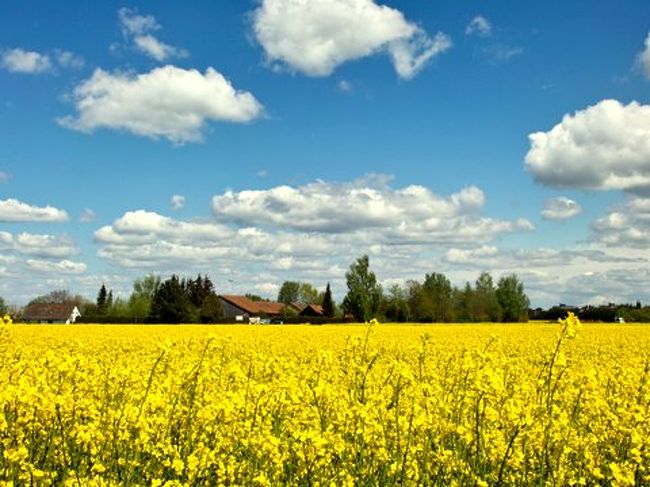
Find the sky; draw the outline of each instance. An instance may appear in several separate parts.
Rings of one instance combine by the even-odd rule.
[[[385,288],[440,271],[459,287],[488,270],[495,279],[516,272],[534,306],[650,301],[650,23],[650,1],[571,0],[542,2],[494,1],[265,0],[104,2],[4,0],[0,20],[0,296],[17,306],[57,288],[94,299],[102,283],[126,298],[134,279],[152,272],[163,276],[208,274],[222,294],[256,293],[274,299],[283,280],[306,280],[322,290],[329,281],[338,300],[345,296],[345,271],[358,256],[369,254],[371,268]]]

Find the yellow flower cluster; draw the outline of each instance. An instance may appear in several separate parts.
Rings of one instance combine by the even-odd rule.
[[[209,485],[650,485],[650,329],[643,326],[583,326],[573,341],[580,321],[572,316],[558,324],[499,325],[251,326],[63,326],[17,325],[6,329],[0,341],[0,485],[147,485],[160,486]]]

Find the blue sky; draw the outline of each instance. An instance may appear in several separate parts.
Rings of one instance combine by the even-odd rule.
[[[127,296],[133,278],[150,272],[191,274],[208,271],[222,293],[254,292],[273,297],[284,279],[308,280],[321,289],[330,280],[338,297],[345,293],[344,272],[355,257],[369,252],[372,266],[385,286],[421,278],[428,272],[445,272],[457,286],[487,270],[497,277],[514,271],[522,278],[534,305],[634,300],[650,301],[647,245],[650,241],[650,74],[650,3],[641,1],[619,2],[410,2],[359,0],[265,0],[246,2],[17,2],[4,2],[0,33],[0,295],[17,304],[57,287],[93,298],[102,282]]]

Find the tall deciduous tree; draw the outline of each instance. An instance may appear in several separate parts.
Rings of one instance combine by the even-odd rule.
[[[423,299],[425,307],[425,314],[432,322],[449,322],[453,320],[454,311],[453,306],[452,286],[449,280],[444,274],[438,273],[425,274],[425,279],[421,291],[424,295]]]
[[[150,274],[142,278],[136,279],[133,283],[133,290],[128,303],[129,314],[137,321],[144,321],[150,313],[152,298],[157,291],[161,284],[161,278],[153,274]]]
[[[300,291],[300,283],[296,281],[285,281],[282,285],[279,291],[277,301],[281,303],[288,304],[298,302]]]
[[[311,284],[307,282],[301,282],[299,288],[298,298],[296,302],[300,304],[313,304],[317,302],[319,293],[317,289]]]
[[[528,310],[530,303],[528,298],[524,291],[524,286],[518,279],[516,275],[512,274],[501,278],[498,283],[496,291],[496,295],[499,303],[502,309],[502,320],[505,322],[523,322],[528,321]]]
[[[475,297],[472,311],[475,321],[480,321],[499,322],[502,318],[502,310],[491,275],[486,272],[482,272],[476,281],[475,286]]]
[[[375,317],[380,305],[382,294],[381,286],[377,282],[376,276],[369,268],[369,257],[364,255],[351,265],[346,275],[348,291],[343,301],[343,308],[346,313],[353,315],[356,320],[361,321],[367,321]]]

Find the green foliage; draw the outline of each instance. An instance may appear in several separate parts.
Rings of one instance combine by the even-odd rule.
[[[472,301],[471,311],[472,321],[481,322],[496,322],[501,321],[503,311],[498,299],[495,287],[491,276],[488,272],[483,272],[476,281],[475,285],[474,298]]]
[[[529,300],[524,291],[524,286],[518,279],[516,275],[512,274],[501,278],[498,283],[496,294],[498,301],[502,309],[502,321],[507,322],[528,322],[528,309],[530,304]]]
[[[313,304],[317,302],[319,295],[318,291],[312,284],[305,282],[301,282],[299,288],[298,298],[296,302],[300,304]]]
[[[393,322],[406,322],[410,320],[410,308],[407,297],[407,292],[397,284],[395,284],[389,289],[388,294],[384,299],[382,307],[386,319]]]
[[[252,301],[256,302],[269,301],[269,300],[262,297],[258,295],[249,293],[246,293],[245,296],[246,297]]]
[[[161,284],[161,278],[153,274],[150,274],[142,278],[135,280],[133,284],[133,290],[128,303],[128,314],[137,322],[141,322],[145,321],[150,312],[152,299]]]
[[[312,304],[317,302],[318,298],[318,291],[314,286],[307,282],[289,281],[285,281],[282,285],[279,291],[277,301],[281,303],[288,304],[296,303],[301,304]]]
[[[105,284],[102,285],[99,291],[96,299],[97,313],[102,315],[106,314],[107,308],[107,301],[108,293]]]
[[[300,290],[300,283],[296,281],[285,281],[282,285],[279,291],[277,299],[278,302],[286,304],[290,304],[298,301],[299,294]]]
[[[335,311],[335,307],[331,291],[330,283],[328,282],[325,292],[323,296],[322,303],[323,315],[328,318],[334,317]]]
[[[448,322],[453,321],[454,313],[452,287],[448,278],[442,274],[438,273],[425,274],[425,279],[422,284],[416,283],[411,283],[409,301],[411,308],[421,321],[430,322]]]
[[[185,322],[190,318],[191,312],[191,303],[179,279],[176,275],[172,275],[171,278],[163,282],[153,296],[149,318],[150,322],[161,323],[180,323]]]
[[[382,295],[382,288],[377,282],[376,276],[369,268],[369,257],[364,255],[351,264],[346,276],[348,291],[343,301],[342,305],[345,313],[350,314],[358,321],[368,321],[376,316],[378,311]]]
[[[201,323],[213,323],[221,319],[222,315],[221,303],[216,293],[212,292],[206,296],[203,300],[199,309],[199,318]]]
[[[8,307],[4,299],[0,296],[0,315],[4,316],[4,315],[8,313]]]

